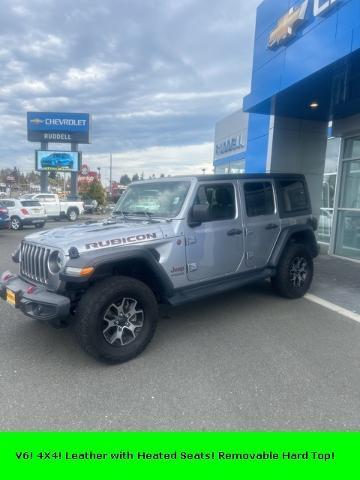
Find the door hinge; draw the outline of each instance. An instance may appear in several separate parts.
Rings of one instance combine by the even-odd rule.
[[[197,238],[194,236],[190,236],[186,238],[186,245],[192,245],[197,243]]]
[[[198,265],[195,263],[191,263],[187,265],[188,271],[189,273],[194,272],[198,270]]]

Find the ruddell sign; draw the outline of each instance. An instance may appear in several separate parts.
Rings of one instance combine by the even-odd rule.
[[[34,142],[65,143],[80,143],[85,144],[90,143],[90,115],[86,113],[64,113],[42,112],[27,112],[27,121],[28,141]]]

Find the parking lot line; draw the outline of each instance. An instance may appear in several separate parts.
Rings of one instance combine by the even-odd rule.
[[[312,294],[306,294],[305,297],[308,300],[312,302],[322,306],[332,311],[348,318],[359,323],[360,323],[360,315],[347,309],[316,296]]]

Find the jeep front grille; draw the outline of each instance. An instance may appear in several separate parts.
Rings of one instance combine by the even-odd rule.
[[[44,247],[35,245],[25,242],[23,242],[21,248],[21,258],[20,271],[22,275],[32,280],[43,284],[47,284],[49,279],[48,259],[50,255],[51,251],[49,248]]]

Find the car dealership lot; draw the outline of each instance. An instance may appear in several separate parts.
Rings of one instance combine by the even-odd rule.
[[[6,430],[300,430],[358,430],[360,405],[360,324],[306,300],[288,301],[274,296],[268,283],[258,285],[174,309],[164,307],[154,340],[140,357],[124,365],[108,366],[97,363],[78,347],[71,329],[57,330],[26,318],[6,304],[0,302],[0,430]],[[9,256],[22,237],[33,230],[19,232],[0,231],[0,271],[16,268]],[[59,225],[49,221],[47,228]]]

